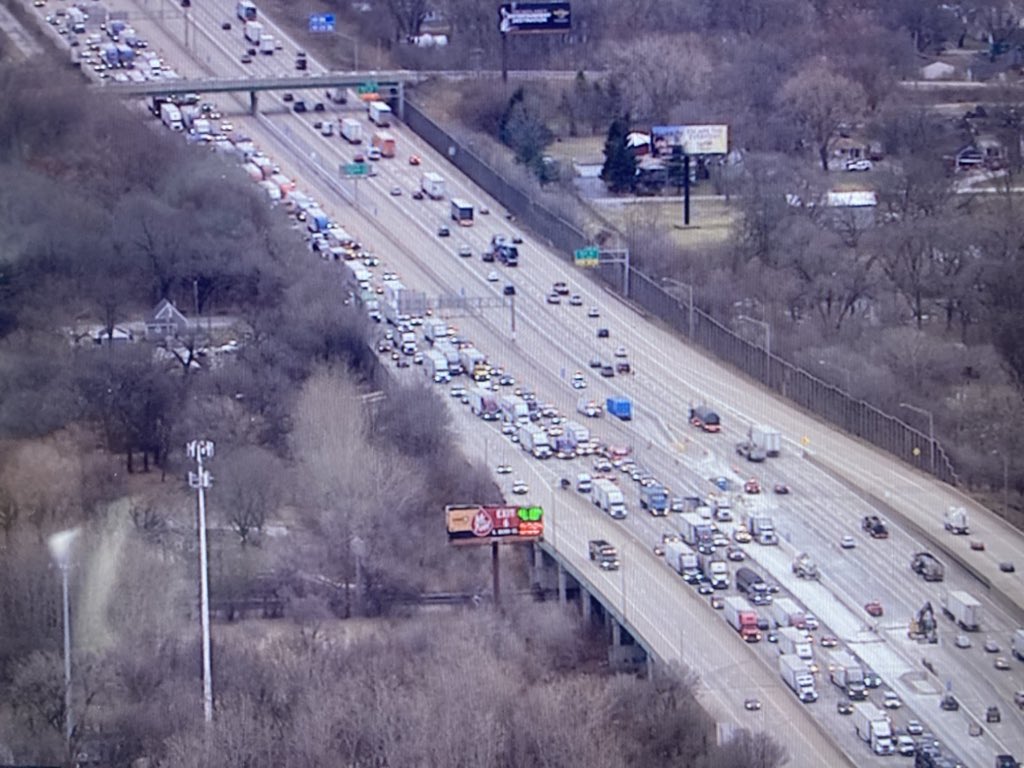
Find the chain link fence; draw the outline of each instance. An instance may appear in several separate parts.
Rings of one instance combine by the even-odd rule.
[[[810,412],[937,477],[954,486],[960,483],[949,456],[938,442],[922,431],[862,400],[851,397],[841,389],[770,353],[767,343],[760,345],[748,341],[700,309],[670,294],[652,278],[631,268],[628,298],[687,337],[692,329],[691,343],[702,348]],[[447,156],[452,163],[565,257],[571,259],[574,250],[589,244],[585,234],[566,220],[537,205],[522,191],[515,188],[469,149],[462,145],[407,99],[404,118],[406,124],[436,150]],[[603,280],[621,294],[625,284],[622,266],[603,265],[595,271]]]

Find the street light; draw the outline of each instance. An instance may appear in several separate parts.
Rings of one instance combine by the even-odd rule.
[[[744,315],[739,315],[737,319],[755,324],[761,326],[765,332],[766,371],[765,382],[770,385],[770,372],[771,350],[771,330],[770,325],[767,321],[760,320]]]
[[[692,284],[685,283],[668,277],[662,277],[661,281],[670,285],[686,289],[688,292],[688,323],[689,329],[688,338],[692,341],[694,333],[694,289]]]
[[[50,536],[47,543],[51,556],[61,571],[62,577],[63,644],[64,652],[65,735],[69,753],[73,731],[73,723],[71,701],[71,675],[69,607],[68,582],[68,571],[70,564],[71,548],[80,531],[76,528],[56,533]]]
[[[210,487],[212,478],[203,465],[203,460],[214,456],[214,443],[208,440],[195,440],[187,444],[188,457],[196,459],[197,468],[195,472],[190,471],[188,477],[189,486],[197,490],[198,506],[198,526],[200,557],[200,584],[202,647],[204,718],[206,723],[212,722],[213,710],[210,635],[208,568],[205,502],[205,490]]]
[[[930,460],[931,473],[935,474],[936,467],[935,460],[935,449],[934,420],[933,413],[929,410],[903,402],[899,402],[899,406],[913,411],[923,415],[927,416],[929,424]]]

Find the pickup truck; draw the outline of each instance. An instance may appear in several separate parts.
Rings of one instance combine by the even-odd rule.
[[[863,530],[868,533],[872,538],[881,539],[888,538],[889,534],[885,523],[876,515],[868,515],[863,518],[862,525]]]

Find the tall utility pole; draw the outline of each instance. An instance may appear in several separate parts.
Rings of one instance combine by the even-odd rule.
[[[204,459],[211,459],[214,454],[214,442],[202,439],[193,441],[187,444],[188,456],[196,460],[197,470],[188,474],[189,486],[197,490],[198,510],[198,527],[200,558],[200,603],[202,642],[203,688],[204,718],[206,723],[211,723],[213,718],[213,704],[209,601],[208,564],[206,523],[205,490],[210,487],[212,479],[209,473],[204,467]]]
[[[72,713],[71,663],[70,648],[70,618],[68,580],[68,571],[70,566],[71,548],[80,531],[76,528],[54,534],[48,538],[48,548],[62,575],[62,608],[63,630],[65,736],[69,757],[71,753],[71,746],[74,729],[74,721]]]

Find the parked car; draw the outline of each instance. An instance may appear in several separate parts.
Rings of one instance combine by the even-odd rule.
[[[861,172],[870,171],[872,168],[872,162],[866,158],[858,158],[856,159],[851,159],[846,161],[844,165],[845,170],[849,172]]]

